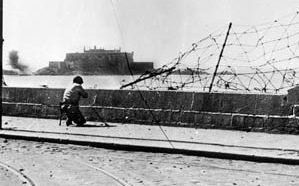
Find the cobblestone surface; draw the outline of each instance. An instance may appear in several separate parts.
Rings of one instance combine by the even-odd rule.
[[[21,180],[19,179],[17,175],[14,174],[4,167],[0,167],[0,185],[2,186],[11,185],[18,186],[23,184]]]
[[[128,185],[189,185],[256,185],[277,185],[281,186],[286,185],[299,185],[299,166],[284,165],[280,164],[258,163],[242,161],[223,160],[175,154],[152,153],[119,151],[102,149],[83,146],[56,144],[49,143],[33,142],[18,140],[10,140],[0,139],[1,148],[0,155],[0,160],[18,169],[22,169],[24,174],[28,175],[37,185],[106,185],[103,174],[104,173],[98,170],[103,170],[121,180]],[[11,185],[3,183],[3,180],[9,181],[6,174],[1,174],[2,180],[1,185]]]
[[[46,136],[50,138],[76,140],[86,142],[98,142],[118,144],[140,145],[144,147],[149,146],[169,148],[171,147],[166,137],[174,142],[171,144],[177,149],[186,149],[196,151],[214,152],[217,153],[227,153],[239,155],[244,155],[250,157],[265,157],[299,160],[299,150],[298,135],[269,134],[256,132],[233,131],[229,130],[201,129],[178,127],[163,127],[163,132],[159,126],[149,126],[134,124],[125,124],[109,123],[110,127],[105,127],[101,122],[90,122],[82,127],[67,127],[64,125],[58,126],[58,120],[49,119],[14,117],[2,116],[3,124],[3,128],[8,130],[1,130],[0,134],[11,133],[21,136],[26,135],[38,139]],[[120,139],[122,138],[128,138],[132,140]],[[20,132],[25,129],[28,132]],[[53,134],[46,134],[48,133],[55,133]]]

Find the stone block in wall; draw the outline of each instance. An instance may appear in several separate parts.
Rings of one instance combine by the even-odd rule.
[[[134,93],[129,92],[125,91],[126,92],[122,92],[115,90],[112,91],[109,92],[111,92],[109,96],[110,103],[109,105],[113,107],[129,108],[133,108],[137,106],[134,105],[139,102],[137,97],[135,102],[131,99],[134,97]]]
[[[26,96],[29,98],[25,101],[28,103],[34,103],[50,105],[59,105],[59,102],[62,101],[63,95],[63,89],[48,89],[34,88],[30,88],[28,91]]]
[[[112,119],[110,119],[111,115],[112,114],[111,109],[107,108],[103,108],[101,109],[97,109],[97,112],[100,117],[98,117],[97,121],[102,121],[100,120],[108,121],[112,121]]]
[[[203,111],[204,103],[204,97],[203,93],[195,93],[195,92],[192,94],[193,98],[191,105],[192,105],[191,110],[196,111]]]
[[[192,104],[194,104],[193,101],[194,97],[194,93],[192,92],[176,92],[177,100],[177,104],[179,104],[175,107],[178,108],[181,110],[192,110]]]
[[[151,122],[152,116],[151,118],[150,113],[149,111],[144,109],[141,109],[137,112],[134,113],[136,114],[135,117],[136,123],[140,122],[143,123],[151,123],[152,121]]]
[[[232,94],[232,111],[233,113],[250,114],[254,114],[255,112],[256,101],[255,96],[254,94]]]
[[[255,117],[249,116],[244,116],[243,126],[241,126],[245,129],[250,129],[254,127],[255,123]]]
[[[131,102],[135,102],[134,101],[136,102],[133,104],[135,108],[144,108],[149,109],[149,108],[153,109],[157,108],[156,104],[157,104],[156,98],[152,95],[156,93],[153,91],[146,92],[144,91],[139,91],[141,92],[135,91],[133,92],[134,94],[131,93],[131,91],[126,92],[131,96],[130,98]],[[126,103],[123,105],[121,106],[126,107]]]
[[[185,104],[184,101],[186,95],[184,95],[180,92],[176,91],[170,91],[166,94],[168,105],[169,105],[169,109],[176,110],[184,110],[184,108],[188,108],[184,105],[188,104],[188,101],[186,100]],[[190,107],[191,106],[191,102],[189,102]],[[191,109],[186,109],[189,110]]]
[[[96,102],[95,102],[96,100],[94,99],[98,99],[97,96],[95,98],[96,92],[97,91],[86,90],[86,91],[88,94],[88,98],[81,98],[80,101],[79,105],[84,106],[96,106]],[[61,95],[61,101],[62,99],[63,95],[62,97]]]
[[[105,99],[104,92],[101,90],[89,90],[88,95],[89,93],[89,97],[87,101],[87,99],[85,99],[81,101],[81,105],[86,105],[84,106],[90,105],[91,102],[93,105],[94,106],[106,106],[103,103],[103,102]]]
[[[158,109],[183,110],[190,110],[192,106],[192,93],[188,92],[168,91],[142,91],[143,98],[144,98],[148,105],[150,109]],[[144,102],[144,99],[140,101]],[[148,107],[144,107],[147,108],[148,110]]]
[[[298,128],[299,130],[299,118],[293,117],[295,118],[289,118],[288,122],[287,127],[291,127]]]
[[[263,126],[265,129],[269,129],[273,126],[271,125],[272,123],[272,118],[268,116],[267,117],[263,117]]]
[[[172,118],[171,114],[172,115],[171,111],[169,111],[163,110],[159,112],[161,115],[161,123],[166,125],[170,125],[171,121],[171,116]]]
[[[169,109],[170,104],[169,97],[170,93],[169,95],[166,91],[155,91],[156,101],[155,99],[155,104],[154,108],[157,109]]]
[[[124,91],[118,91],[118,93],[120,97],[118,99],[120,100],[117,100],[119,107],[128,108],[144,108],[151,107],[151,106],[147,104],[150,104],[150,101],[149,103],[146,97],[145,99],[146,95],[146,94],[141,91],[137,91],[128,90]],[[114,95],[112,99],[114,99],[115,101],[115,99]]]
[[[16,106],[16,112],[15,112],[17,115],[18,116],[22,115],[20,116],[24,115],[22,113],[22,108],[23,110],[22,105],[24,104],[21,104],[17,103]]]
[[[255,103],[255,110],[253,114],[269,114],[267,113],[271,110],[269,102],[270,104],[271,102],[271,97],[267,95],[261,94],[259,95],[255,95],[256,99],[254,103]]]
[[[209,93],[205,94],[203,94],[203,104],[202,111],[213,112],[215,112],[215,107],[213,107],[213,94]]]
[[[50,106],[47,108],[47,116],[51,118],[59,118],[60,110],[58,107]]]
[[[34,116],[35,112],[35,107],[34,109],[33,105],[25,104],[19,104],[17,105],[18,109],[18,114],[19,112],[20,116]]]
[[[52,89],[52,92],[51,90],[49,96],[50,98],[49,103],[52,105],[60,105],[58,104],[62,101],[63,97],[63,92],[59,89]]]
[[[103,121],[115,121],[115,118],[117,118],[116,111],[116,109],[109,107],[105,108],[99,108],[90,110],[93,112],[91,112],[92,116],[96,118],[96,121],[102,122]]]
[[[17,113],[16,104],[6,103],[2,103],[2,115],[17,115]]]
[[[16,102],[16,92],[17,88],[7,88],[3,87],[2,90],[2,102]]]
[[[271,127],[272,128],[280,129],[285,128],[288,123],[289,118],[272,118]]]
[[[280,107],[277,108],[277,109],[279,113],[275,115],[279,115],[286,116],[292,115],[292,105],[288,103],[287,96],[288,95],[283,95],[281,96],[280,97]]]
[[[266,95],[260,94],[262,95],[256,95],[256,112],[255,114],[275,115],[282,115],[283,110],[282,106],[283,100],[283,95]],[[286,112],[285,114],[287,114]]]
[[[287,129],[287,133],[290,134],[299,134],[299,118],[295,117],[294,118],[290,118],[286,127]]]
[[[288,113],[283,113],[283,107],[282,109],[283,103],[283,96],[275,95],[274,94],[271,98],[271,112],[270,110],[269,115],[285,115]]]
[[[213,113],[212,116],[212,121],[211,123],[215,125],[216,128],[230,128],[231,122],[231,115],[229,114],[217,113]]]
[[[231,95],[229,96],[223,93],[222,94],[218,94],[218,104],[217,102],[218,107],[217,112],[230,113],[235,112],[233,111],[234,109],[233,104],[235,100],[234,95]]]
[[[48,89],[37,89],[33,92],[35,92],[34,96],[35,98],[34,97],[34,102],[31,103],[33,103],[48,104],[49,102],[48,100],[50,99],[47,92],[48,92]]]
[[[114,91],[108,91],[111,93],[107,93],[106,98],[106,99],[110,101],[106,104],[105,105],[114,107],[127,108],[134,108],[137,101],[134,103],[132,100],[133,95],[134,93],[129,92],[131,91],[123,91],[123,92],[116,90],[112,90]]]
[[[135,119],[135,111],[132,109],[128,109],[124,110],[124,117],[125,121],[123,122],[130,123],[134,123]]]
[[[12,101],[10,102],[27,103],[35,103],[50,104],[55,101],[57,96],[62,95],[57,93],[62,91],[59,89],[51,89],[31,88],[5,88],[4,91],[5,93],[6,91],[10,92],[9,95],[10,97],[14,97],[14,99],[9,101]],[[54,93],[52,94],[54,95],[49,95],[49,94],[54,91],[56,92]]]
[[[263,117],[255,116],[244,116],[243,127],[242,125],[243,129],[252,131],[255,130],[255,131],[259,130],[264,127],[264,121]]]
[[[59,118],[60,112],[60,110],[58,106],[54,107],[54,106],[41,105],[32,106],[34,107],[36,117],[49,118]]]
[[[299,104],[299,86],[295,86],[295,87],[288,90],[287,99],[288,103],[291,104]]]
[[[293,105],[292,110],[292,115],[297,116],[298,118],[299,114],[299,105]]]
[[[114,91],[110,90],[93,90],[92,92],[96,92],[95,93],[93,96],[89,96],[88,100],[82,100],[82,105],[88,105],[88,103],[96,101],[95,102],[94,106],[102,106],[107,107],[112,106],[111,99],[111,94],[114,94]],[[90,91],[91,93],[91,89]],[[95,96],[96,94],[96,98]],[[117,95],[116,97],[118,97]]]
[[[254,124],[253,127],[256,128],[263,128],[264,126],[264,121],[263,117],[259,117],[253,116],[254,120]]]
[[[194,120],[195,126],[196,126],[200,127],[203,123],[204,114],[202,113],[195,113],[194,116]]]
[[[124,112],[125,109],[121,108],[115,108],[113,109],[114,113],[114,118],[113,118],[115,122],[118,122],[123,123],[125,115]]]
[[[146,120],[147,123],[151,125],[154,125],[158,123],[155,123],[159,121],[156,121],[157,119],[158,112],[156,111],[148,110],[144,113],[146,113],[148,117]]]
[[[208,113],[204,113],[203,116],[203,124],[211,124],[212,122],[212,115]]]
[[[194,93],[192,92],[188,92],[170,91],[163,91],[160,98],[160,104],[159,104],[162,109],[181,110],[192,110],[193,104],[197,104],[194,101]]]
[[[266,121],[264,127],[265,131],[273,133],[285,133],[287,127],[288,121],[289,123],[289,118],[283,118],[279,117],[281,118],[275,117],[269,117]]]
[[[155,124],[155,123],[159,125],[162,124],[164,124],[164,113],[160,111],[155,110],[151,112],[153,115],[153,124]]]
[[[116,116],[116,112],[114,111],[117,111],[113,108],[106,108],[102,110],[104,111],[103,115],[105,119],[105,121],[115,121]]]
[[[16,89],[16,91],[15,98],[16,96],[15,101],[16,102],[21,103],[25,103],[29,102],[27,100],[28,98],[26,90],[30,90],[28,89],[23,88],[20,88]]]
[[[118,91],[118,94],[120,94],[120,96],[119,98],[121,102],[119,105],[120,107],[127,108],[145,108],[149,107],[151,108],[152,106],[148,104],[151,104],[151,102],[146,99],[145,100],[144,93],[136,91],[124,91],[122,92]],[[115,99],[114,96],[113,99]]]
[[[270,131],[273,127],[272,126],[273,118],[271,117],[266,117],[268,118],[264,118],[264,126],[265,130]]]
[[[231,120],[232,118],[232,122],[231,124],[232,128],[237,129],[244,129],[244,122],[245,116],[243,115],[234,115],[233,113]]]
[[[35,112],[37,116],[37,117],[41,117],[42,118],[46,117],[46,110],[47,106],[45,105],[39,105],[41,106],[36,106],[35,108]]]
[[[9,89],[6,89],[2,88],[2,102],[7,102],[12,101],[9,99],[11,99],[9,95],[10,92]]]
[[[194,114],[193,112],[183,111],[185,112],[182,112],[180,121],[183,123],[188,123],[194,125],[195,121]]]
[[[181,119],[182,111],[174,110],[176,111],[170,111],[170,119],[172,123],[177,123],[181,122]]]
[[[103,114],[103,108],[90,107],[86,106],[88,107],[80,107],[80,109],[82,113],[87,120],[90,121],[102,121],[104,119]]]
[[[42,100],[41,104],[45,104],[48,105],[53,104],[53,99],[52,101],[51,96],[55,95],[52,93],[50,92],[52,91],[43,91],[45,92],[41,92],[43,93],[41,97],[44,99]]]
[[[30,98],[27,100],[27,103],[42,103],[42,101],[38,100],[40,92],[41,92],[41,89],[30,89],[27,96]]]

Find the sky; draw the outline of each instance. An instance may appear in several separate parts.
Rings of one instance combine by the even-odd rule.
[[[299,11],[299,0],[293,0],[3,0],[3,33],[4,37],[3,62],[3,67],[8,70],[8,53],[12,50],[18,51],[22,63],[29,66],[33,71],[48,65],[49,61],[63,61],[67,52],[82,52],[84,47],[92,49],[95,45],[99,48],[112,49],[121,48],[122,51],[130,52],[134,51],[134,61],[153,61],[156,68],[176,58],[180,52],[186,50],[193,43],[201,39],[220,28],[227,27],[230,21],[235,24],[255,25],[271,21],[286,15]]]

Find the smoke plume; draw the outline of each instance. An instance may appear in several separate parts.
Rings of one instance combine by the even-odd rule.
[[[13,50],[9,52],[9,64],[13,69],[17,69],[22,74],[26,74],[30,73],[28,66],[25,65],[20,62],[19,59],[18,51]]]

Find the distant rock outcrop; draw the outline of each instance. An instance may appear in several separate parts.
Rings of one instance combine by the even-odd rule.
[[[96,46],[94,49],[86,50],[84,48],[84,52],[80,53],[67,53],[64,61],[50,61],[48,67],[45,67],[35,72],[35,74],[40,75],[71,75],[79,73],[83,75],[128,75],[132,73],[135,74],[141,74],[147,71],[153,70],[153,62],[134,62],[133,57],[134,53],[122,52],[120,49],[114,50],[97,49]]]
[[[19,73],[17,71],[13,70],[4,70],[3,68],[3,75],[18,75]]]

